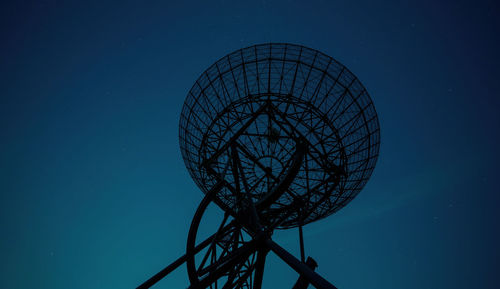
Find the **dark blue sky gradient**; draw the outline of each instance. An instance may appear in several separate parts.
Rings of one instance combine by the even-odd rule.
[[[217,59],[234,50],[263,42],[290,42],[318,49],[340,61],[359,77],[372,96],[380,118],[381,146],[379,161],[367,186],[347,207],[330,217],[305,227],[306,252],[319,262],[318,272],[340,288],[497,288],[500,253],[498,172],[500,119],[499,72],[499,9],[493,1],[315,1],[115,1],[9,1],[0,8],[0,206],[0,288],[133,288],[182,254],[193,213],[202,197],[184,166],[178,145],[178,121],[184,98],[197,77]],[[298,276],[271,254],[265,273],[265,288],[290,288]],[[297,230],[276,232],[274,239],[295,254],[298,250]],[[160,283],[157,288],[185,288],[188,282],[184,267]]]

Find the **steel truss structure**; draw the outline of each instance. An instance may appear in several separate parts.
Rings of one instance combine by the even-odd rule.
[[[188,270],[190,288],[261,288],[266,255],[271,250],[298,272],[300,277],[294,288],[307,288],[309,283],[318,288],[336,288],[313,271],[317,263],[311,258],[305,259],[302,232],[302,226],[333,214],[344,206],[357,195],[367,182],[376,164],[379,148],[379,124],[374,106],[364,86],[347,68],[334,59],[316,50],[293,44],[270,43],[240,49],[225,56],[208,68],[194,84],[185,101],[180,120],[180,146],[186,166],[195,182],[205,195],[194,216],[188,237],[186,254],[144,283],[138,288],[148,288],[185,262]],[[288,253],[270,238],[274,230],[299,227],[301,252],[300,260]],[[224,212],[209,238],[201,239],[198,233],[209,204],[215,204]]]

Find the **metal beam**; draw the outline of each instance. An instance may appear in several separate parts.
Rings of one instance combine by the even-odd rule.
[[[330,283],[325,279],[315,272],[304,263],[303,263],[280,246],[276,243],[270,239],[266,239],[265,243],[270,249],[291,267],[302,276],[308,280],[312,285],[318,289],[338,289]]]

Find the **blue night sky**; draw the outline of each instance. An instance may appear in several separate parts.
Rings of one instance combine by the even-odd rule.
[[[500,265],[499,198],[498,180],[500,115],[498,40],[500,11],[493,1],[315,1],[214,1],[115,1],[7,1],[0,10],[0,235],[0,288],[134,288],[182,254],[192,216],[203,196],[185,169],[178,144],[178,122],[184,98],[198,76],[217,59],[236,49],[264,42],[291,42],[320,50],[342,62],[364,83],[375,104],[381,124],[381,148],[378,164],[367,186],[349,205],[331,217],[304,227],[306,254],[314,257],[319,265],[317,271],[339,288],[498,288],[498,269]],[[265,271],[264,288],[290,288],[298,276],[271,253]],[[297,229],[277,232],[273,239],[297,255],[298,251]],[[188,284],[184,266],[158,284],[157,288],[185,288]]]

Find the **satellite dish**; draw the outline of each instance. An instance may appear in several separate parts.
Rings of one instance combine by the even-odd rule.
[[[185,101],[180,120],[180,146],[186,166],[199,188],[206,193],[216,184],[219,178],[225,179],[229,185],[234,183],[234,176],[228,167],[232,145],[237,147],[242,167],[241,177],[246,179],[253,202],[257,203],[266,197],[287,171],[299,139],[307,143],[307,152],[297,175],[289,187],[267,210],[271,219],[286,213],[297,198],[303,201],[302,220],[304,224],[326,217],[342,208],[358,194],[367,182],[375,166],[379,149],[379,125],[376,111],[368,93],[359,80],[344,66],[334,59],[318,51],[300,45],[271,43],[240,49],[225,56],[212,65],[196,80]],[[223,209],[237,210],[234,190],[228,186],[217,193],[216,199]],[[284,228],[298,226],[299,216],[294,212],[279,227]]]
[[[186,254],[139,287],[146,289],[186,261],[191,288],[261,288],[266,255],[271,250],[299,273],[300,277],[294,288],[306,288],[309,283],[318,288],[336,288],[314,272],[315,260],[305,260],[302,231],[304,225],[326,217],[336,212],[352,200],[366,184],[375,166],[379,150],[379,123],[374,106],[364,86],[344,65],[319,51],[295,44],[268,43],[244,48],[224,56],[200,75],[189,92],[182,109],[179,132],[181,152],[187,168],[195,183],[206,194],[194,216],[188,237]],[[270,239],[274,229],[284,229],[299,227],[301,251],[300,261]],[[216,204],[223,212],[220,222],[214,227],[214,234],[202,240],[198,233],[209,204]]]

